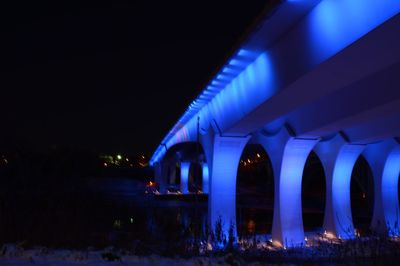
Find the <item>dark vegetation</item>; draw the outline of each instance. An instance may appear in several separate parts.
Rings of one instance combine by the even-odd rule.
[[[220,221],[212,227],[206,223],[207,209],[205,202],[193,202],[185,206],[171,207],[156,200],[150,195],[139,194],[139,196],[121,195],[120,190],[113,194],[109,187],[116,179],[123,188],[135,186],[144,193],[144,181],[152,174],[146,170],[130,169],[103,169],[96,154],[71,152],[67,150],[55,150],[48,153],[35,153],[31,152],[7,154],[8,162],[0,166],[0,176],[2,184],[0,188],[0,244],[17,243],[20,248],[24,249],[39,245],[53,248],[88,249],[102,249],[112,246],[102,257],[106,260],[114,261],[121,259],[121,252],[137,255],[159,254],[165,256],[191,257],[200,255],[205,256],[226,256],[226,260],[233,262],[243,260],[261,260],[273,263],[292,262],[351,262],[357,264],[377,261],[391,263],[400,257],[400,240],[378,236],[369,231],[365,234],[369,237],[359,237],[350,241],[332,241],[320,236],[309,246],[291,249],[276,249],[270,242],[260,238],[259,233],[271,230],[264,225],[256,230],[246,227],[250,223],[241,216],[237,222],[240,230],[238,239],[234,233],[235,228],[231,224],[227,236],[222,233],[222,226],[226,221]],[[238,183],[242,190],[238,205],[254,204],[253,199],[246,198],[247,187],[252,187],[262,195],[270,195],[273,181],[269,162],[261,159],[266,154],[260,154],[260,161],[252,167],[240,168]],[[306,169],[304,174],[311,177],[321,175],[321,169],[313,171]],[[357,167],[354,174],[363,175],[362,165]],[[318,160],[311,157],[307,165],[318,164]],[[260,182],[260,175],[270,177],[265,183]],[[357,194],[356,186],[354,196],[361,199],[363,190]],[[100,183],[103,188],[110,189],[105,193],[97,188]],[[311,188],[309,198],[318,197]],[[254,217],[258,224],[260,218]],[[119,176],[126,177],[123,181]]]
[[[109,232],[109,224],[113,225],[113,221],[109,221],[110,214],[117,213],[123,213],[128,207],[109,200],[92,188],[92,184],[106,176],[110,178],[124,177],[130,179],[135,178],[141,180],[149,178],[148,169],[104,169],[97,154],[84,151],[80,152],[63,149],[55,149],[45,152],[22,151],[11,153],[4,153],[0,167],[0,243],[22,242],[26,245],[42,245],[60,247],[82,248],[90,246],[107,246],[113,237]]]

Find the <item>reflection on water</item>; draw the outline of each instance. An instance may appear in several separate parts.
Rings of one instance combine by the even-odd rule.
[[[249,220],[247,223],[247,232],[251,234],[254,234],[255,232],[256,226],[254,225],[256,225],[254,220]]]
[[[204,235],[207,229],[207,201],[198,199],[193,201],[165,200],[160,200],[145,194],[145,184],[131,179],[110,179],[105,178],[89,180],[84,190],[69,191],[65,194],[59,191],[45,192],[39,195],[28,195],[28,193],[15,195],[3,196],[0,206],[0,239],[2,243],[25,241],[33,245],[40,245],[84,248],[89,246],[102,247],[110,245],[130,247],[135,240],[162,239],[166,241],[176,241],[183,235],[189,235],[194,238]],[[249,204],[237,206],[238,230],[239,236],[258,234],[270,234],[273,214],[272,203],[265,204],[265,209],[256,202],[252,208]],[[310,211],[304,215],[304,219],[317,220],[323,218],[323,213]]]

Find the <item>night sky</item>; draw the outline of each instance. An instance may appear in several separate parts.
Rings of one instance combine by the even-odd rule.
[[[217,69],[225,60],[244,33],[263,9],[267,1],[256,0],[250,1],[156,1],[143,0],[139,1],[97,1],[93,2],[77,1],[28,1],[24,2],[14,1],[11,6],[0,5],[1,27],[0,78],[1,86],[0,108],[1,112],[0,149],[13,149],[17,147],[28,147],[36,149],[45,149],[53,147],[64,147],[104,152],[108,151],[137,152],[151,153]]]

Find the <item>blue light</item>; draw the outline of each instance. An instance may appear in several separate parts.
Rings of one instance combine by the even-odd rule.
[[[230,81],[232,77],[232,76],[224,74],[219,74],[216,78],[216,80],[222,82],[226,83]]]
[[[337,237],[344,239],[349,239],[354,238],[354,227],[352,217],[350,195],[350,187],[351,177],[354,165],[357,159],[366,146],[360,145],[344,145],[337,156],[336,162],[334,168],[332,180],[332,202],[335,228]]]
[[[207,92],[209,92],[215,95],[218,93],[219,93],[220,89],[217,88],[213,86],[209,86],[208,88],[207,86]]]
[[[281,230],[282,234],[280,239],[281,243],[284,247],[290,247],[302,245],[304,244],[304,233],[302,217],[301,192],[302,179],[305,162],[310,152],[318,141],[318,140],[297,139],[291,138],[286,145],[284,151],[279,182],[279,202],[281,226]]]
[[[274,72],[269,58],[266,52],[258,56],[255,60],[247,65],[240,73],[240,74],[229,82],[221,82],[214,80],[202,94],[214,96],[206,101],[200,103],[199,98],[192,102],[189,106],[188,120],[186,120],[186,114],[181,118],[185,118],[182,122],[183,126],[177,131],[173,130],[169,131],[174,135],[166,137],[163,141],[170,147],[180,142],[196,141],[197,131],[197,117],[200,117],[201,127],[207,129],[211,120],[215,120],[222,130],[231,125],[238,119],[242,117],[253,109],[260,103],[264,101],[273,95],[276,89],[276,85],[274,79]],[[151,163],[156,161],[152,158]]]
[[[358,39],[393,16],[400,12],[400,1],[396,0],[325,0],[315,7],[308,17],[310,34],[310,48],[314,56],[314,60],[326,59]]]
[[[186,139],[181,137],[177,138],[171,136],[177,134],[191,137],[193,131],[191,127],[197,124],[190,120],[201,116],[201,128],[208,128],[210,121],[215,121],[223,131],[230,127],[273,95],[277,90],[283,76],[287,75],[286,71],[291,71],[290,66],[286,69],[279,69],[284,65],[276,61],[280,54],[271,47],[271,51],[260,52],[241,48],[234,57],[230,59],[211,83],[216,85],[207,87],[207,92],[215,93],[213,99],[208,99],[208,103],[202,103],[196,106],[191,105],[189,115],[181,122],[186,124],[188,134],[179,133],[175,130],[170,131],[168,136],[161,142],[173,144],[170,140]],[[310,69],[301,69],[307,71],[337,53],[392,17],[400,12],[400,0],[323,0],[294,27],[293,31],[298,31],[298,35],[292,34],[299,43],[299,49],[303,49],[301,56],[295,54],[293,69],[301,65],[308,65]],[[151,164],[158,158],[163,156],[153,156],[150,162]]]
[[[222,87],[227,83],[225,82],[215,80],[213,81],[212,81],[211,85],[214,86],[218,87]]]
[[[181,162],[180,166],[181,170],[181,178],[180,189],[183,194],[188,194],[189,192],[189,176],[190,162]]]
[[[231,125],[236,121],[243,117],[252,110],[275,93],[276,89],[276,84],[274,78],[274,72],[272,63],[267,53],[262,53],[255,61],[250,64],[235,78],[228,84],[225,87],[210,103],[211,116],[214,118],[222,129],[228,128]]]
[[[257,56],[257,53],[247,49],[240,49],[237,54],[239,56],[254,58],[258,57]]]
[[[203,163],[202,168],[202,189],[203,193],[208,194],[209,192],[209,169],[207,163]]]
[[[398,147],[392,152],[391,152],[385,164],[382,179],[382,200],[385,218],[389,230],[388,231],[390,236],[400,235],[399,226],[399,217],[400,219],[399,209],[398,186],[400,170],[400,147]]]
[[[244,60],[239,60],[235,58],[233,59],[231,59],[228,64],[232,66],[241,67],[246,67],[246,62],[242,61]]]
[[[226,67],[222,70],[223,75],[224,74],[234,76],[238,75],[241,72],[238,69],[232,68],[228,66]]]
[[[209,209],[211,226],[214,228],[218,220],[222,219],[222,229],[223,233],[226,237],[228,236],[229,228],[231,224],[235,227],[234,233],[236,237],[236,178],[240,157],[249,137],[245,138],[225,137],[215,136],[213,161],[212,162],[212,170],[210,182]]]

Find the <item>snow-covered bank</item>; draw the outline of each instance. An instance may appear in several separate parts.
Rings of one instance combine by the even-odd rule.
[[[15,245],[8,244],[2,247],[0,258],[0,265],[7,265],[30,266],[34,265],[41,266],[71,266],[75,265],[98,266],[127,265],[141,265],[139,266],[161,265],[165,266],[172,265],[186,266],[193,265],[244,265],[274,265],[258,262],[249,263],[242,260],[229,254],[224,256],[210,257],[203,256],[185,259],[181,258],[167,258],[156,255],[144,256],[137,256],[121,252],[111,252],[107,250],[97,251],[79,251],[41,248],[23,249]]]
[[[21,245],[7,244],[0,249],[0,265],[14,266],[30,266],[34,265],[43,266],[62,266],[85,265],[89,266],[138,265],[142,266],[151,265],[177,265],[181,266],[190,265],[254,265],[328,265],[332,266],[339,265],[393,265],[400,257],[399,239],[386,240],[372,239],[359,239],[337,243],[336,241],[328,242],[324,239],[316,239],[312,241],[318,241],[302,247],[290,249],[275,248],[270,245],[254,245],[239,249],[234,249],[231,253],[224,251],[209,252],[201,256],[194,256],[186,258],[178,257],[165,257],[155,254],[143,256],[139,256],[129,251],[116,249],[112,247],[100,250],[89,248],[85,250],[53,249],[43,247],[25,248]]]

